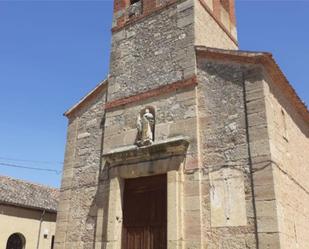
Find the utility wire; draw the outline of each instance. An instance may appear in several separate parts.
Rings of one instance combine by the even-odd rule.
[[[31,160],[23,159],[19,159],[4,157],[0,156],[1,161],[2,160],[5,160],[19,162],[26,162],[33,163],[48,164],[61,164],[62,166],[63,162],[55,161],[54,162],[52,161],[45,161]]]
[[[43,171],[56,173],[58,175],[62,172],[61,170],[57,170],[48,168],[42,168],[29,166],[21,165],[12,164],[10,163],[0,162],[0,166],[8,167],[19,168],[32,170]]]

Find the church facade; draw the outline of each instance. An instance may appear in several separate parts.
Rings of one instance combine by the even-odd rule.
[[[65,113],[69,120],[65,160],[57,218],[55,245],[56,249],[260,249],[309,249],[309,155],[309,112],[269,53],[242,51],[238,50],[236,25],[233,0],[115,0],[109,77],[101,83],[78,103]]]

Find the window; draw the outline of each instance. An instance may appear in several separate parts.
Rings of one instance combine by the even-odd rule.
[[[142,14],[142,1],[140,0],[130,0],[130,5],[128,9],[128,16],[129,18],[138,16]]]
[[[54,249],[54,242],[55,236],[53,234],[51,241],[51,249]]]
[[[287,123],[285,111],[282,109],[281,110],[282,121],[283,129],[283,137],[288,143],[288,136]]]
[[[132,5],[141,1],[142,0],[130,0],[130,4]]]
[[[25,248],[25,244],[26,242],[25,238],[22,234],[18,233],[14,233],[9,237],[7,242],[6,249],[23,249]]]

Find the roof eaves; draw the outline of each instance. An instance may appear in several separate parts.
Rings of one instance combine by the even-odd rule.
[[[82,98],[74,105],[63,114],[63,115],[67,117],[71,114],[76,110],[84,103],[89,99],[97,94],[100,90],[101,89],[107,85],[108,81],[106,78],[105,80],[101,81],[95,88]]]
[[[208,58],[216,59],[220,59],[238,62],[241,60],[243,62],[253,63],[254,61],[256,64],[257,58],[268,57],[272,57],[272,54],[268,52],[260,51],[255,51],[235,50],[231,50],[215,48],[208,47],[202,46],[195,46],[195,49],[197,53],[203,55],[203,54],[207,55]]]
[[[1,185],[0,189],[1,193],[0,198],[0,204],[27,208],[37,210],[44,210],[50,212],[57,212],[57,207],[59,199],[59,195],[60,193],[59,189],[50,187],[48,186],[34,183],[19,179],[12,178],[7,176],[0,176],[0,181]],[[47,203],[44,201],[26,201],[19,196],[26,193],[22,193],[21,189],[27,193],[32,192],[32,193],[45,194],[48,201]],[[13,188],[20,192],[11,192],[12,187]]]
[[[225,61],[229,61],[238,63],[259,64],[263,65],[270,76],[273,82],[286,92],[292,103],[295,107],[298,113],[302,116],[305,121],[309,124],[309,111],[306,105],[300,98],[284,74],[274,59],[271,53],[265,52],[255,52],[235,50],[226,50],[222,49],[212,48],[201,46],[197,46],[195,47],[197,55],[204,55],[211,59],[216,59]]]
[[[33,205],[34,206],[30,205],[26,205],[22,204],[9,201],[1,200],[0,201],[0,206],[1,204],[4,205],[19,207],[29,209],[41,211],[46,211],[52,213],[57,213],[57,208],[46,208]]]

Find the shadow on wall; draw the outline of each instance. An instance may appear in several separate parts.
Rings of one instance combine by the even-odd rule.
[[[106,241],[106,237],[105,239],[108,223],[107,219],[103,218],[103,211],[104,213],[104,217],[108,217],[109,207],[108,209],[109,203],[110,186],[109,175],[109,166],[106,162],[104,165],[103,156],[104,135],[105,117],[105,112],[101,122],[100,128],[101,130],[101,137],[100,160],[98,181],[98,186],[87,217],[86,223],[94,223],[94,230],[92,242],[93,242],[93,249],[97,248],[96,247],[96,243],[101,243],[101,249],[105,249],[106,245],[101,242]]]

